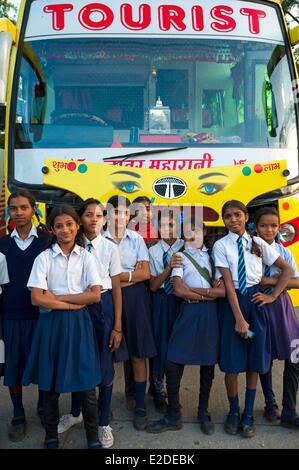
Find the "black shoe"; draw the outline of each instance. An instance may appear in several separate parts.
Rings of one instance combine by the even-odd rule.
[[[264,416],[266,419],[268,421],[273,423],[277,421],[280,417],[277,410],[278,409],[277,404],[276,406],[270,407],[265,407],[264,412]]]
[[[88,449],[91,450],[101,450],[102,448],[102,447],[99,441],[95,441],[95,442],[88,441]]]
[[[178,420],[174,421],[169,421],[169,420],[166,415],[163,418],[158,421],[151,422],[147,425],[146,430],[147,432],[152,433],[160,433],[162,432],[171,430],[172,431],[180,430],[182,427],[182,423],[180,417]]]
[[[155,394],[153,398],[155,409],[159,412],[165,414],[167,411],[167,403],[163,395],[159,395]]]
[[[10,440],[13,442],[17,442],[21,441],[25,438],[26,430],[26,423],[25,416],[19,416],[21,417],[16,417],[12,418],[11,424],[8,435]]]
[[[255,436],[255,430],[254,419],[253,417],[249,417],[251,421],[251,424],[244,424],[244,417],[242,417],[242,420],[239,427],[240,434],[245,438],[251,438]]]
[[[135,414],[133,420],[133,424],[135,429],[138,430],[145,430],[148,423],[147,419],[146,410],[144,409],[135,409]],[[139,414],[136,414],[136,412],[138,413],[139,411]]]
[[[229,413],[224,424],[224,429],[228,434],[235,435],[238,433],[240,421],[240,415],[237,411],[236,413]]]
[[[45,441],[44,446],[45,449],[59,449],[59,441],[56,439],[49,439]]]
[[[281,416],[280,421],[280,425],[287,428],[290,428],[299,430],[299,417],[296,413],[296,415],[289,417],[285,417]]]
[[[199,414],[198,419],[200,423],[200,427],[203,433],[207,435],[211,435],[214,434],[215,430],[215,426],[211,419],[211,416],[207,413],[201,416]]]

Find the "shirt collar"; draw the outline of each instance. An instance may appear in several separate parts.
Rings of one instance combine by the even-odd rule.
[[[86,249],[87,245],[91,243],[91,244],[95,250],[101,242],[103,238],[103,237],[100,233],[97,237],[92,240],[88,240],[86,236],[84,235],[83,234],[84,241],[84,245]]]
[[[123,239],[127,237],[129,238],[133,238],[133,235],[132,235],[134,231],[130,230],[126,228],[124,232],[124,234],[122,238]],[[103,234],[104,237],[109,239],[115,242],[115,240],[114,238],[109,231],[108,227],[105,232]]]
[[[178,248],[182,246],[183,244],[182,240],[178,238],[174,243],[174,244],[170,246],[163,240],[161,240],[161,247],[164,252],[169,251],[167,250],[173,249],[174,251]]]
[[[208,252],[208,248],[204,245],[203,246],[201,249],[190,247],[186,247],[185,250],[186,251],[190,252],[192,255],[192,253],[194,254],[198,254],[202,256],[206,253]]]
[[[52,251],[52,257],[54,258],[58,256],[60,253],[62,256],[66,256],[65,255],[58,244],[56,243],[51,247]],[[75,244],[75,245],[71,253],[71,254],[74,253],[78,255],[80,255],[81,251],[81,247],[79,245]]]
[[[229,231],[228,235],[231,239],[232,241],[236,242],[238,240],[239,236],[239,235],[233,232]],[[246,230],[242,236],[242,238],[244,238],[248,244],[250,237],[247,231]]]
[[[15,237],[19,239],[24,241],[29,239],[29,238],[33,236],[38,238],[38,235],[36,227],[33,224],[31,228],[31,229],[26,239],[24,240],[20,237],[18,232],[16,228],[15,228],[11,234],[12,239],[14,237]]]

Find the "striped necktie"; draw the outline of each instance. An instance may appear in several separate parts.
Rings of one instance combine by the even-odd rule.
[[[91,242],[90,242],[86,245],[86,249],[89,251],[87,252],[91,252],[91,250],[93,246]]]
[[[238,275],[239,289],[240,293],[244,295],[245,294],[247,293],[246,280],[246,269],[244,257],[244,252],[242,240],[243,236],[239,236],[237,240],[238,250]]]
[[[267,266],[266,264],[264,271],[264,276],[267,277],[271,277],[270,272],[270,266]],[[264,290],[264,294],[267,294],[268,295],[272,293],[273,289],[272,287],[269,287]]]
[[[173,287],[169,276],[164,282],[164,290],[167,295],[172,294],[173,292]],[[163,264],[164,270],[168,265],[167,257],[168,255],[168,251],[164,251],[163,254]]]

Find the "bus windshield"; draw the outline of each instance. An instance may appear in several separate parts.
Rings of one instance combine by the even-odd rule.
[[[109,148],[116,142],[120,147],[174,147],[183,145],[189,147],[214,146],[289,149],[297,148],[298,140],[296,126],[295,103],[289,66],[285,46],[270,43],[227,39],[147,38],[143,39],[99,38],[76,38],[25,40],[17,87],[14,143],[15,149],[42,148]]]

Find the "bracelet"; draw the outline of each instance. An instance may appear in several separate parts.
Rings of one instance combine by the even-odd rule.
[[[122,330],[118,330],[114,328],[112,331],[114,331],[118,333],[122,333]]]
[[[209,297],[210,293],[210,289],[207,289],[207,294]]]
[[[132,272],[129,272],[129,275],[128,282],[131,282],[132,278]]]

